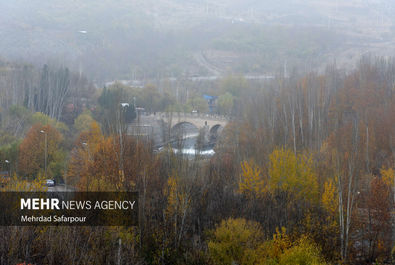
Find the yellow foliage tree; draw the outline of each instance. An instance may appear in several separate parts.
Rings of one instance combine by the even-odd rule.
[[[285,226],[280,228],[282,229],[276,228],[276,232],[273,236],[273,240],[269,243],[267,248],[266,255],[270,260],[278,260],[281,255],[284,251],[292,246],[292,242],[289,236],[287,235]]]
[[[176,174],[168,178],[167,184],[167,188],[164,193],[167,197],[167,205],[166,212],[167,216],[171,223],[174,229],[175,241],[177,247],[180,243],[181,239],[184,232],[185,220],[187,216],[187,213],[191,203],[191,192],[190,187],[185,186],[185,183],[181,183],[180,179]]]
[[[333,216],[337,216],[336,215],[338,211],[338,205],[339,207],[337,196],[337,189],[332,179],[330,179],[325,182],[324,187],[324,191],[322,195],[321,201],[324,208],[327,212]]]
[[[269,177],[269,192],[274,194],[278,191],[288,192],[288,194],[292,194],[298,199],[304,199],[311,202],[316,202],[318,198],[318,184],[316,175],[313,169],[313,162],[311,156],[301,154],[296,156],[291,150],[283,149],[275,149],[270,156]]]
[[[286,233],[286,229],[283,227],[280,229],[277,228],[272,240],[267,242],[261,246],[258,250],[257,254],[259,258],[259,262],[256,264],[265,265],[291,265],[293,264],[298,265],[302,264],[311,265],[322,265],[326,264],[321,254],[320,248],[307,236],[303,234],[298,240],[294,240]]]
[[[3,191],[22,192],[45,192],[49,189],[46,185],[46,179],[44,175],[42,174],[38,174],[38,175],[35,179],[29,180],[20,178],[16,175],[12,176],[10,180],[5,187]]]
[[[75,147],[72,152],[72,154],[67,173],[67,180],[69,184],[77,186],[82,190],[88,190],[87,184],[91,181],[87,179],[89,179],[91,174],[90,174],[89,170],[92,166],[94,155],[98,150],[100,143],[103,142],[104,138],[101,132],[99,124],[93,121],[90,125],[90,130],[88,131],[82,132],[76,142]]]
[[[257,250],[263,242],[263,235],[259,223],[239,218],[237,219],[230,218],[226,220],[223,220],[219,226],[213,231],[213,237],[208,243],[209,253],[215,264],[223,265],[234,264],[241,264],[246,265],[259,264],[259,258],[257,254]]]
[[[303,236],[290,248],[285,250],[283,254],[280,257],[278,265],[298,265],[302,264],[309,265],[324,265],[326,264],[323,258],[322,258],[320,249],[305,236]]]
[[[166,189],[165,193],[167,196],[167,210],[168,214],[172,215],[177,214],[182,214],[188,207],[190,203],[190,198],[189,193],[182,189],[182,188],[178,178],[174,176],[172,176],[168,178],[167,185],[167,191]]]
[[[263,196],[266,192],[266,188],[261,169],[253,162],[243,161],[241,164],[242,172],[239,184],[239,192],[245,195],[250,198],[259,197]]]
[[[112,191],[114,190],[119,191],[124,189],[126,185],[125,176],[124,172],[119,169],[119,154],[120,150],[118,138],[117,136],[112,136],[106,137],[102,134],[99,126],[96,122],[92,122],[90,130],[82,132],[76,142],[71,157],[67,174],[67,181],[79,190],[92,191]],[[128,183],[132,183],[130,180]]]
[[[281,229],[277,228],[272,240],[268,241],[264,241],[264,239],[260,224],[256,222],[247,220],[240,218],[236,219],[230,218],[222,221],[220,225],[212,232],[212,236],[208,243],[209,254],[215,264],[264,265],[297,265],[301,264],[312,265],[324,265],[326,264],[323,258],[319,247],[304,234],[299,239],[293,240],[286,232],[286,230],[283,226]]]
[[[382,168],[380,171],[383,180],[385,184],[391,187],[395,186],[394,185],[395,173],[393,168],[390,168],[386,169]]]

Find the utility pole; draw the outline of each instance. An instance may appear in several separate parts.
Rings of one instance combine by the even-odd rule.
[[[392,246],[395,246],[395,176],[392,177],[394,177],[393,192],[393,198],[391,210],[392,210],[391,214],[392,224]],[[395,139],[394,133],[391,137],[390,135],[390,143],[393,157],[395,154],[395,145],[394,141]],[[394,163],[394,169],[395,167],[395,161]]]
[[[45,160],[44,158],[45,162],[45,172],[44,174],[46,179],[47,177],[47,151],[48,147],[47,142],[47,133],[43,130],[41,130],[40,133],[43,133],[45,138]]]
[[[120,143],[119,158],[119,171],[122,176],[122,180],[124,177],[124,163],[123,159],[124,155],[124,137],[127,132],[128,125],[127,124],[125,120],[125,111],[130,107],[129,103],[120,103],[119,110],[119,139]]]
[[[4,162],[8,165],[8,177],[11,177],[11,166],[10,161],[6,159]]]
[[[285,61],[284,64],[284,78],[287,78],[288,77],[287,66],[287,61]]]
[[[395,249],[395,175],[394,177],[393,194],[394,197],[393,198],[392,215],[392,245]]]

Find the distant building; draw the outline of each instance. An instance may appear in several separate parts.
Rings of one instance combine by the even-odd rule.
[[[204,94],[203,97],[207,100],[209,108],[209,113],[215,113],[217,109],[217,101],[218,97],[216,96],[212,96]]]

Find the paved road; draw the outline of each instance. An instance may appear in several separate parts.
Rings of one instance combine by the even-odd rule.
[[[60,184],[52,187],[48,187],[48,192],[71,192],[75,190],[73,187],[63,184]]]
[[[205,68],[215,76],[219,76],[222,74],[222,70],[216,66],[209,62],[205,56],[203,51],[202,51],[195,54],[194,57],[197,63],[201,66]]]

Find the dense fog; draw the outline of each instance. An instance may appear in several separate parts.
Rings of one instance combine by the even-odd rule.
[[[66,65],[74,70],[83,72],[100,84],[117,79],[128,79],[165,78],[181,76],[208,76],[229,73],[253,74],[258,75],[273,73],[287,65],[290,69],[297,66],[304,71],[320,69],[335,60],[340,67],[350,69],[361,54],[372,52],[388,56],[393,50],[394,19],[392,15],[394,10],[394,1],[357,0],[353,1],[313,1],[291,0],[271,1],[184,0],[131,0],[104,1],[81,0],[67,1],[57,0],[49,1],[27,0],[12,1],[0,0],[0,56],[6,59],[26,61],[40,64],[50,62]]]

